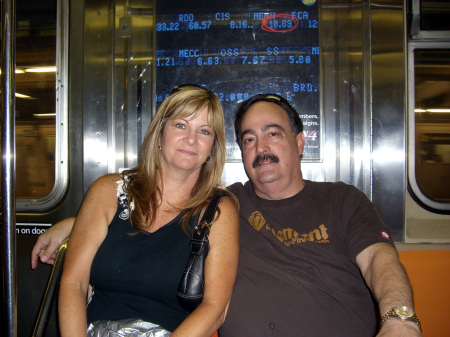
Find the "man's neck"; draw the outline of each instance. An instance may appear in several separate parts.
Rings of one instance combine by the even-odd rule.
[[[270,200],[279,200],[288,198],[293,196],[300,192],[305,186],[305,182],[301,176],[299,178],[291,180],[288,186],[283,185],[278,182],[275,182],[258,186],[254,184],[253,185],[257,196],[263,199]]]

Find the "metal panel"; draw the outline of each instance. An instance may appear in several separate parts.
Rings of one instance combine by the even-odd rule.
[[[154,6],[153,1],[129,0],[125,1],[116,1],[114,19],[115,24],[114,31],[114,57],[112,71],[112,88],[113,92],[112,107],[113,122],[112,132],[121,132],[115,136],[116,156],[115,167],[110,167],[110,172],[133,167],[137,164],[139,150],[151,119],[154,99],[154,36]],[[122,152],[124,156],[117,156]]]
[[[406,183],[406,145],[405,84],[405,50],[404,13],[403,2],[399,0],[392,0],[381,4],[374,2],[371,7],[372,89],[372,102],[373,126],[372,147],[373,169],[373,200],[384,221],[392,230],[394,240],[398,242],[404,241],[404,218]]]
[[[383,220],[393,231],[395,241],[403,241],[404,196],[405,190],[405,127],[404,102],[403,1],[397,0],[380,3],[365,0],[360,2],[348,1],[339,2],[331,1],[321,1],[320,16],[321,29],[322,79],[322,112],[324,124],[324,140],[325,148],[322,164],[302,163],[305,178],[320,181],[342,181],[354,185],[366,194],[375,204]]]
[[[111,55],[111,38],[112,31],[109,27],[109,23],[108,2],[100,0],[94,0],[85,2],[84,50],[84,64],[82,69],[83,73],[83,137],[84,159],[84,190],[86,191],[93,181],[100,176],[108,172],[108,158],[115,158],[114,154],[108,152],[107,135],[107,126],[108,120],[107,105],[108,93],[107,78],[109,66],[108,55]]]
[[[137,163],[139,151],[153,112],[154,100],[154,56],[153,1],[126,0],[122,1],[103,1],[99,0],[86,3],[84,78],[84,190],[88,188],[96,178],[107,173],[118,172],[125,168],[134,167]]]
[[[321,49],[322,59],[321,68],[322,104],[324,148],[323,163],[319,165],[306,163],[302,164],[305,178],[318,181],[343,181],[354,185],[370,197],[370,134],[367,127],[370,123],[370,110],[365,107],[370,87],[367,82],[369,71],[365,47],[368,21],[363,21],[364,8],[362,2],[346,2],[322,1],[320,10],[321,38]]]

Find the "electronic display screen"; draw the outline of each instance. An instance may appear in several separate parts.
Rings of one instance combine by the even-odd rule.
[[[156,46],[157,106],[163,101],[174,86],[181,84],[197,84],[206,86],[217,94],[223,105],[225,114],[227,145],[227,158],[229,162],[240,161],[241,157],[240,151],[235,141],[234,128],[234,112],[240,102],[254,95],[262,93],[276,93],[286,98],[296,108],[303,121],[306,144],[302,160],[320,161],[319,53],[319,36],[318,5],[316,0],[290,0],[264,1],[238,0],[231,2],[196,0],[189,1],[171,0],[158,0],[156,7]]]

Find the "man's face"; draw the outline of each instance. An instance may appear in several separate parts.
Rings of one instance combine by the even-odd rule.
[[[249,178],[252,182],[257,190],[263,190],[275,184],[279,186],[287,186],[296,179],[301,176],[300,165],[300,156],[303,151],[304,143],[304,137],[302,132],[295,136],[289,124],[289,119],[285,111],[276,104],[264,101],[253,104],[246,112],[241,122],[242,150],[242,156],[246,172]]]

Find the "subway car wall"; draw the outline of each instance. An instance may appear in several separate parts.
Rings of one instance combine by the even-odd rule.
[[[28,97],[16,97],[18,113],[16,129],[17,149],[17,273],[18,303],[17,336],[31,336],[51,266],[39,264],[37,270],[30,269],[30,253],[38,234],[61,219],[76,215],[84,194],[92,182],[99,176],[136,165],[144,135],[156,109],[174,85],[189,83],[204,85],[216,92],[224,106],[228,155],[223,180],[224,184],[247,180],[233,134],[233,112],[239,102],[257,93],[275,92],[287,98],[297,109],[305,124],[306,149],[302,161],[303,178],[316,181],[343,181],[356,186],[372,200],[400,247],[407,242],[423,242],[407,232],[406,219],[410,214],[405,205],[419,206],[408,194],[408,89],[407,80],[408,8],[402,0],[381,3],[373,1],[294,0],[240,0],[215,3],[204,0],[155,0],[151,1],[133,0],[41,0],[38,4],[30,0],[17,0],[17,69],[24,72],[16,74],[17,93]],[[58,336],[58,321],[54,307],[44,336]],[[450,223],[449,215],[434,214],[444,232]],[[450,243],[450,232],[446,239],[438,241],[440,233],[425,242]],[[435,151],[446,151],[446,142]]]

